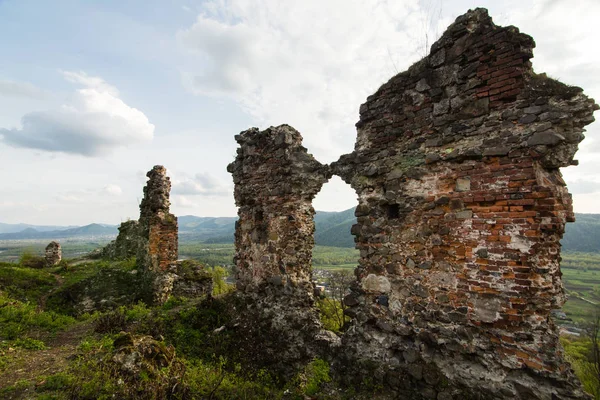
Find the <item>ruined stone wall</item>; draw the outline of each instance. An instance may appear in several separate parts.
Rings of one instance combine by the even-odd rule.
[[[47,267],[51,267],[56,265],[61,262],[62,256],[61,244],[55,241],[51,241],[45,249],[45,262]]]
[[[329,167],[358,192],[357,223],[352,229],[361,256],[351,294],[345,300],[352,318],[334,367],[338,374],[352,383],[366,379],[386,386],[394,398],[517,398],[524,399],[585,398],[584,392],[565,361],[550,311],[561,307],[565,299],[559,266],[560,242],[566,222],[573,221],[572,202],[558,168],[575,164],[573,157],[597,106],[576,87],[570,87],[531,70],[533,39],[512,27],[497,27],[484,9],[476,9],[458,18],[432,47],[430,55],[381,86],[361,107],[355,150]],[[311,201],[331,172],[307,156],[298,133],[286,125],[260,132],[256,128],[236,137],[241,146],[229,171],[233,173],[240,219],[236,232],[238,287],[252,295],[258,309],[273,310],[273,288],[301,287],[309,300],[310,250],[313,244]],[[276,303],[280,314],[301,313],[298,304],[292,306],[281,291]]]
[[[148,181],[144,189],[144,196],[140,206],[140,214],[139,223],[143,236],[148,238],[147,247],[143,248],[142,253],[138,257],[144,259],[150,270],[154,272],[166,272],[177,261],[178,253],[178,229],[177,218],[170,211],[170,202],[169,198],[171,186],[170,179],[166,174],[166,169],[162,166],[156,166],[147,173]]]
[[[137,220],[130,220],[121,223],[118,229],[119,232],[117,238],[103,248],[100,254],[101,257],[116,260],[123,260],[135,257],[140,249],[145,245],[145,241],[141,239],[141,236],[139,224]]]
[[[178,229],[177,218],[170,211],[170,203],[169,199],[171,184],[165,167],[158,165],[147,173],[148,181],[143,190],[144,196],[140,205],[140,217],[138,221],[133,220],[124,222],[119,226],[119,233],[116,239],[102,249],[99,256],[115,260],[123,260],[136,256],[136,263],[143,277],[142,288],[135,288],[146,292],[143,296],[146,300],[160,304],[167,300],[171,293],[174,283],[180,278],[177,264],[178,252]]]
[[[560,242],[566,222],[574,220],[571,199],[558,168],[571,165],[585,125],[593,121],[592,112],[598,107],[578,89],[533,73],[530,62],[534,41],[513,27],[496,27],[484,9],[478,9],[458,18],[432,47],[430,55],[385,84],[361,106],[355,151],[335,163],[332,169],[358,192],[357,223],[353,228],[360,254],[353,293],[346,299],[353,322],[344,339],[348,358],[374,361],[383,381],[403,394],[432,398],[463,393],[490,398],[577,398],[584,396],[562,353],[557,330],[550,318],[550,310],[562,307],[565,299],[559,266]]]
[[[311,261],[314,242],[314,210],[311,203],[313,198],[330,176],[327,167],[316,161],[301,144],[301,134],[289,126],[283,125],[260,132],[255,127],[235,137],[240,146],[235,161],[227,167],[232,174],[235,185],[235,201],[239,208],[235,236],[236,250],[235,259],[237,286],[249,308],[242,313],[248,323],[243,334],[261,336],[260,340],[264,363],[280,365],[282,370],[292,371],[296,362],[307,361],[313,356],[315,338],[322,330],[316,311],[313,306],[313,285],[311,281]]]

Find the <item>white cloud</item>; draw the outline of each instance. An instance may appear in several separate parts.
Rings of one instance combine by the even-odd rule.
[[[115,184],[110,184],[106,186],[102,189],[103,194],[104,193],[113,196],[118,196],[122,194],[122,190],[121,187]]]
[[[118,90],[100,78],[89,76],[82,72],[73,72],[63,71],[64,79],[84,87],[76,91],[70,102],[55,110],[29,113],[22,117],[22,128],[0,129],[0,133],[5,143],[13,146],[37,149],[53,152],[61,152],[93,156],[104,155],[118,147],[152,141],[155,127],[142,112],[128,105],[120,99]]]
[[[48,93],[30,83],[26,82],[19,82],[7,80],[0,80],[0,96],[15,97],[22,97],[34,99],[43,99],[48,97]]]
[[[205,3],[195,23],[190,28],[178,32],[178,41],[196,60],[184,69],[183,78],[187,88],[195,94],[232,97],[263,127],[289,123],[301,132],[309,149],[323,161],[335,160],[343,152],[351,151],[355,138],[354,124],[358,119],[359,105],[381,84],[424,54],[423,49],[427,16],[414,1],[402,0],[310,0],[284,4],[275,0],[256,3],[245,0],[224,0]]]
[[[230,195],[233,190],[231,184],[220,181],[212,175],[207,173],[198,173],[193,178],[187,177],[173,180],[172,191],[175,194],[181,195],[220,196]]]
[[[85,201],[83,197],[73,194],[60,194],[54,197],[61,202],[72,203],[82,203]]]
[[[188,197],[180,195],[172,196],[172,200],[173,206],[181,208],[191,208],[198,207],[198,204],[197,204],[189,199]]]

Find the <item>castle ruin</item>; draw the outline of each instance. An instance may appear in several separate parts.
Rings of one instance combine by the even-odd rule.
[[[321,353],[332,360],[335,372],[349,381],[369,377],[389,389],[392,398],[561,399],[588,398],[563,356],[557,328],[549,315],[566,301],[560,273],[560,243],[566,223],[574,221],[571,197],[558,169],[576,164],[574,156],[598,105],[579,89],[534,72],[530,61],[535,42],[516,28],[495,26],[485,9],[475,9],[459,17],[431,48],[431,54],[382,85],[360,108],[355,150],[329,166],[318,163],[301,144],[301,135],[287,124],[262,131],[253,128],[235,137],[240,145],[235,162],[227,168],[233,175],[239,219],[236,229],[236,258],[238,289],[264,324],[264,353],[284,366],[304,362]],[[312,200],[333,173],[351,185],[358,195],[357,224],[351,229],[360,253],[355,281],[345,301],[351,321],[340,341],[323,331],[316,314],[311,283],[311,255],[314,229]]]

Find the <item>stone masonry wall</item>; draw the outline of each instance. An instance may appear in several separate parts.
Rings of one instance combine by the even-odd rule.
[[[55,241],[51,241],[45,249],[45,262],[47,267],[54,266],[61,262],[62,256],[61,244]]]
[[[137,261],[143,268],[152,285],[153,301],[160,304],[167,300],[172,290],[174,282],[177,278],[178,238],[178,229],[177,218],[170,211],[170,202],[169,198],[171,186],[170,179],[166,174],[166,170],[163,166],[157,165],[147,173],[148,181],[143,190],[144,196],[140,205],[140,214],[139,223],[141,235],[147,243],[139,248],[137,256]]]
[[[170,211],[170,203],[169,199],[171,184],[165,167],[158,165],[147,173],[148,180],[144,190],[144,196],[140,205],[140,219],[123,222],[119,227],[119,233],[116,239],[102,249],[99,256],[111,259],[120,260],[136,257],[136,263],[143,276],[144,284],[142,290],[146,293],[142,296],[151,302],[162,303],[167,300],[173,288],[174,283],[180,278],[177,264],[178,252],[178,229],[177,218]]]
[[[166,174],[166,169],[162,166],[155,166],[152,170],[147,173],[148,180],[147,184],[144,188],[144,196],[140,206],[140,215],[139,222],[144,236],[148,237],[148,243],[147,254],[144,256],[149,258],[149,269],[155,272],[164,272],[168,270],[177,259],[178,253],[178,229],[177,218],[169,212],[170,206],[170,202],[169,198],[171,186],[170,179]]]
[[[386,83],[361,106],[355,151],[335,162],[332,169],[356,190],[360,200],[356,212],[358,224],[352,228],[360,254],[356,285],[345,301],[354,320],[344,338],[345,356],[339,367],[348,370],[351,360],[370,361],[381,381],[408,398],[449,398],[466,394],[479,398],[584,398],[581,386],[564,360],[557,330],[550,318],[551,310],[561,307],[565,299],[559,265],[560,242],[566,222],[574,221],[571,199],[558,168],[571,165],[585,125],[591,123],[597,105],[576,89],[533,72],[531,64],[533,40],[513,27],[502,28],[493,24],[485,9],[476,9],[458,18],[432,47],[430,55]]]
[[[297,332],[303,325],[283,322],[288,315],[305,317],[314,311],[310,283],[310,252],[314,243],[311,200],[332,172],[340,176],[358,192],[357,223],[352,229],[360,256],[352,291],[345,299],[352,320],[338,350],[333,370],[350,382],[373,381],[389,389],[390,398],[563,399],[587,398],[564,358],[556,327],[550,317],[551,310],[561,307],[565,299],[560,270],[560,242],[566,222],[574,221],[571,198],[558,168],[576,164],[573,157],[597,106],[578,89],[534,73],[530,62],[535,42],[516,28],[495,26],[485,9],[476,9],[458,18],[432,47],[430,55],[391,79],[361,106],[355,150],[329,167],[317,163],[300,144],[300,133],[285,125],[260,132],[254,128],[235,137],[241,147],[235,162],[227,168],[233,175],[240,219],[236,231],[236,258],[238,285],[255,309],[271,320],[271,328],[298,339],[282,343],[281,359],[306,360],[307,352],[297,356],[299,344],[309,346],[320,326],[314,321],[307,336]]]
[[[315,353],[314,347],[322,330],[314,304],[311,267],[312,249],[314,245],[314,210],[311,204],[313,198],[331,175],[326,167],[315,160],[301,144],[301,134],[289,126],[283,125],[260,132],[255,127],[235,137],[240,146],[235,161],[227,167],[232,174],[235,185],[234,197],[239,209],[235,235],[236,251],[235,258],[237,286],[248,307],[242,314],[248,324],[243,330],[245,335],[256,333],[260,341],[264,364],[279,365],[282,372],[293,371],[296,364],[309,361]]]

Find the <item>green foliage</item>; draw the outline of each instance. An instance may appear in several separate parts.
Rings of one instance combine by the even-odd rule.
[[[99,316],[96,320],[94,324],[94,331],[98,333],[117,333],[121,331],[126,329],[127,325],[127,317],[125,311],[123,307],[119,307],[119,308],[105,313]]]
[[[107,308],[113,308],[120,305],[135,303],[142,299],[144,295],[141,274],[136,272],[135,258],[123,261],[113,262],[105,260],[99,261],[91,261],[71,266],[64,275],[64,281],[62,286],[48,297],[47,306],[51,310],[70,315],[77,315],[78,311],[76,305],[85,297],[94,300],[97,304]],[[99,304],[101,299],[112,299],[111,303]]]
[[[323,246],[315,246],[312,256],[313,258],[313,268],[346,268],[353,269],[356,267],[359,257],[359,251],[355,249]]]
[[[323,212],[317,211],[315,218],[315,242],[320,245],[325,246],[331,246],[347,248],[354,248],[354,238],[350,233],[351,226],[356,223],[356,219],[353,208],[339,212]]]
[[[212,294],[215,296],[226,294],[234,290],[236,288],[232,285],[227,283],[225,280],[231,273],[225,268],[221,266],[214,266],[210,271],[213,281],[213,290]]]
[[[42,350],[46,349],[46,346],[43,341],[26,337],[24,338],[18,338],[12,342],[12,346],[14,347],[18,347],[29,350]]]
[[[316,304],[320,312],[320,319],[325,329],[338,333],[340,333],[345,322],[349,322],[350,318],[343,314],[342,303],[338,300],[328,297],[317,300]]]
[[[138,302],[138,303],[128,308],[123,307],[126,317],[127,322],[133,322],[142,320],[150,315],[152,311],[146,304],[142,302]]]
[[[43,384],[39,386],[36,390],[39,391],[52,391],[63,390],[69,388],[73,384],[74,380],[74,376],[67,373],[61,372],[54,375],[48,376],[45,380]]]
[[[254,380],[247,379],[239,375],[242,367],[238,364],[234,367],[232,371],[226,369],[226,364],[225,359],[221,358],[215,362],[211,363],[204,362],[197,360],[186,362],[186,375],[185,379],[186,393],[190,398],[239,399],[273,399],[281,397],[281,392],[272,386],[270,380],[266,375],[262,375]]]
[[[9,298],[0,294],[0,339],[13,340],[26,335],[33,330],[39,330],[53,332],[64,329],[76,322],[74,318],[52,312],[38,311],[35,306],[15,300]]]
[[[114,335],[105,335],[99,338],[95,337],[86,337],[79,343],[78,350],[86,354],[96,354],[105,352],[112,351],[113,347],[114,339]]]
[[[54,276],[46,270],[41,270],[22,267],[7,263],[0,263],[0,290],[4,291],[9,297],[25,302],[38,302],[41,297],[52,289],[56,284],[56,280]]]
[[[40,256],[34,255],[31,252],[27,251],[22,253],[20,258],[19,263],[22,267],[40,269],[45,267],[46,263],[45,258]]]
[[[308,364],[305,370],[307,379],[306,381],[305,394],[311,396],[315,394],[319,391],[320,387],[323,383],[327,383],[331,381],[330,372],[330,365],[325,361],[317,358]]]
[[[575,373],[580,380],[585,390],[589,393],[593,395],[595,399],[600,399],[600,378],[593,359],[593,345],[592,340],[588,337],[575,337],[570,336],[566,337],[561,337],[561,342],[565,350],[565,354],[567,359],[571,364]]]

